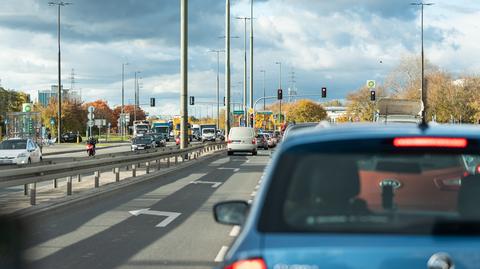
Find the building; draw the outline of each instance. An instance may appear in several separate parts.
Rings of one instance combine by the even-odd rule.
[[[48,105],[52,99],[56,100],[58,93],[58,86],[56,85],[52,85],[50,90],[42,90],[38,91],[38,101],[43,107],[48,106]],[[69,100],[77,102],[81,102],[81,98],[78,92],[74,90],[66,89],[62,87],[62,99],[65,100]]]

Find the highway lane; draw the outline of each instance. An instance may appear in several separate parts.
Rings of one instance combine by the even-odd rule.
[[[25,255],[31,268],[211,268],[215,266],[238,232],[237,228],[217,224],[213,221],[211,210],[214,203],[228,199],[250,199],[269,159],[269,153],[261,151],[259,156],[226,156],[216,157],[215,161],[202,161],[180,171],[117,191],[94,199],[35,216],[27,220],[30,226],[25,247]],[[158,216],[159,212],[169,212],[171,217]],[[165,227],[156,227],[168,220],[173,218]]]

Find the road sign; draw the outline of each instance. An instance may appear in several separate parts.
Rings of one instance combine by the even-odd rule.
[[[271,115],[274,113],[271,111],[258,111],[255,113],[260,114],[267,115]]]
[[[93,127],[95,122],[92,120],[88,120],[87,123],[88,128],[89,127]]]
[[[376,86],[376,81],[374,80],[367,80],[367,87],[370,89],[374,89]]]
[[[87,115],[88,120],[94,120],[94,114],[90,113],[88,114]]]
[[[91,106],[88,107],[88,112],[91,113],[93,113],[95,111],[95,107]]]
[[[135,216],[142,215],[152,215],[156,216],[167,217],[162,221],[155,226],[157,227],[165,227],[173,221],[179,216],[181,215],[181,213],[175,212],[158,211],[154,210],[150,210],[150,208],[145,208],[147,209],[144,209],[129,211],[129,213]]]
[[[243,115],[244,113],[244,111],[242,110],[237,110],[233,111],[233,114],[236,115]]]
[[[53,117],[50,118],[50,123],[51,125],[55,125],[55,118]]]
[[[22,106],[22,111],[25,112],[31,112],[32,110],[32,106],[34,106],[30,103],[23,103]]]

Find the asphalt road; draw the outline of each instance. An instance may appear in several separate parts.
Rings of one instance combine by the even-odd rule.
[[[25,257],[30,268],[89,268],[211,268],[215,266],[238,233],[239,229],[215,223],[211,214],[213,204],[219,201],[230,199],[250,200],[269,158],[269,152],[260,151],[258,156],[241,155],[216,157],[213,161],[202,161],[182,170],[87,201],[68,206],[30,218],[25,222],[29,224],[25,245]],[[167,212],[171,217],[157,215]]]

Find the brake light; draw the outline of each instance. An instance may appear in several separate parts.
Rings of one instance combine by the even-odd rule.
[[[226,269],[267,269],[267,267],[263,259],[259,258],[256,258],[254,259],[240,260],[233,263],[223,268]]]
[[[252,144],[256,144],[256,139],[253,139],[252,142]]]
[[[395,138],[393,141],[393,145],[396,147],[430,147],[451,148],[467,148],[467,139],[463,138],[456,138],[434,137],[405,137],[403,138]]]
[[[232,140],[228,139],[227,143],[230,144],[232,143]]]

